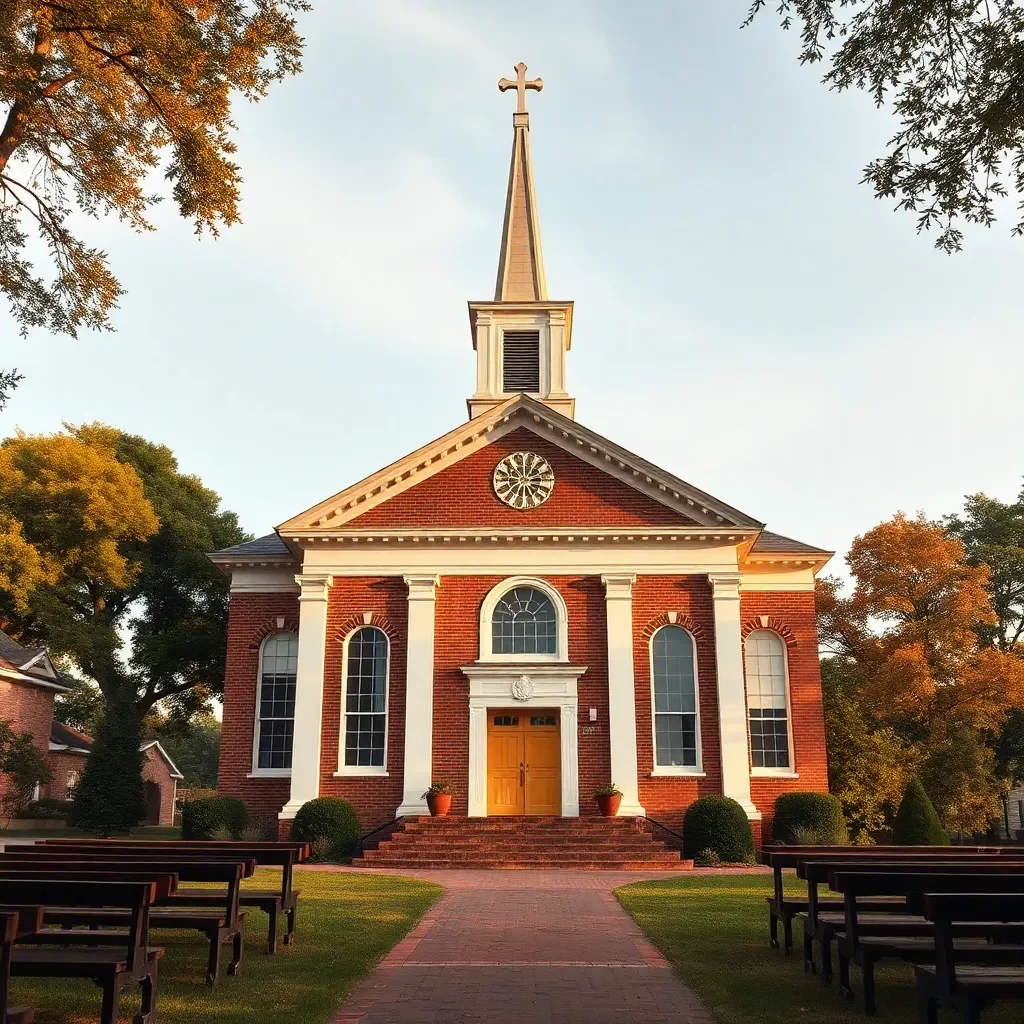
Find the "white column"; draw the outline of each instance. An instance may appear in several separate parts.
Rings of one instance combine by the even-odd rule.
[[[322,574],[302,574],[294,577],[300,587],[299,602],[299,634],[294,719],[290,798],[278,817],[292,819],[304,802],[319,796],[322,708],[328,602],[328,593],[333,584],[333,576]]]
[[[711,573],[708,577],[712,587],[715,633],[720,740],[723,794],[738,801],[751,820],[759,820],[761,815],[751,800],[749,751],[740,610],[739,573]]]
[[[486,763],[487,741],[487,722],[488,710],[484,703],[473,704],[471,699],[469,711],[469,773],[468,796],[468,817],[487,817],[487,770]]]
[[[429,813],[423,794],[432,784],[432,732],[434,665],[435,592],[441,581],[437,576],[404,576],[408,591],[408,621],[405,719],[405,746],[402,802],[396,811],[396,816],[425,814]]]
[[[639,803],[636,731],[636,710],[633,653],[632,586],[636,579],[635,574],[616,574],[601,576],[606,593],[607,646],[609,706],[608,718],[611,771],[611,780],[623,793],[619,811],[620,816],[644,814],[645,810]]]

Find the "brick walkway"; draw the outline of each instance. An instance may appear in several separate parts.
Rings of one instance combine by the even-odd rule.
[[[662,875],[597,872],[469,871],[397,872],[445,884],[447,890],[417,927],[386,958],[343,1005],[331,1024],[505,1024],[530,1022],[615,1024],[712,1024],[712,1017],[694,994],[679,981],[667,963],[613,898],[611,890],[628,882]]]

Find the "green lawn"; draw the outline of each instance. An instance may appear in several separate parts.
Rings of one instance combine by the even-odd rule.
[[[68,828],[44,829],[0,829],[0,846],[6,841],[11,842],[21,839],[73,838],[90,839],[96,838],[96,834]],[[182,837],[180,827],[154,826],[140,826],[127,836],[118,837],[136,840],[165,841],[178,840]]]
[[[616,890],[616,897],[682,977],[701,997],[720,1024],[755,1024],[800,1021],[809,1024],[842,1024],[866,1021],[860,1002],[844,1003],[839,999],[837,985],[825,986],[817,976],[804,975],[802,964],[802,931],[799,922],[794,925],[795,952],[788,958],[768,945],[768,913],[765,897],[772,885],[769,875],[695,876],[635,883]],[[912,967],[887,961],[877,968],[878,1020],[902,1024],[918,1024]],[[1005,1004],[984,1014],[984,1024],[1008,1024],[1021,1021],[1022,1004]],[[807,890],[793,878],[786,888],[796,894]],[[947,1010],[942,1015],[943,1024],[958,1022],[958,1015]],[[859,988],[859,971],[852,969],[854,989]]]
[[[196,933],[156,931],[153,939],[167,950],[160,967],[157,1007],[160,1024],[193,1024],[198,1020],[229,1024],[280,1024],[284,1021],[306,1024],[323,1024],[332,1016],[338,1004],[419,919],[441,893],[441,887],[411,879],[351,872],[324,872],[296,870],[296,886],[302,890],[297,921],[297,943],[293,946],[280,945],[274,957],[265,953],[267,916],[250,909],[247,921],[246,956],[240,976],[223,975],[217,989],[210,991],[203,982],[208,947],[205,938]],[[36,1024],[85,1024],[99,1019],[100,991],[91,982],[12,979],[12,1004],[37,1007]],[[260,889],[279,886],[280,871],[260,870],[247,884]],[[128,1021],[139,1005],[135,993],[126,993],[121,1002],[121,1021]]]

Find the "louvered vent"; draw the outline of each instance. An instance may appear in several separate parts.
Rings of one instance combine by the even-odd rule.
[[[539,331],[505,331],[503,335],[503,393],[519,392],[539,393],[540,387]]]

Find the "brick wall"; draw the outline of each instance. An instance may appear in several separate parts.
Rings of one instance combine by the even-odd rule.
[[[751,784],[753,803],[763,812],[762,831],[767,841],[771,834],[771,811],[776,797],[782,793],[800,790],[828,791],[827,765],[814,596],[813,592],[742,592],[741,597],[741,617],[745,636],[751,629],[762,628],[761,616],[767,618],[769,627],[779,632],[786,641],[792,717],[791,722],[797,779],[753,778]]]
[[[48,754],[48,762],[52,775],[51,781],[45,789],[45,795],[51,799],[62,800],[67,799],[68,784],[77,785],[84,771],[88,755],[61,751]],[[71,783],[71,775],[75,781]]]
[[[251,815],[271,822],[289,798],[290,784],[288,779],[250,779],[246,776],[252,772],[255,713],[260,644],[265,636],[278,630],[277,619],[284,618],[285,628],[298,632],[298,595],[235,593],[230,600],[226,662],[224,707],[218,781],[218,790],[222,793],[238,797],[245,802]]]
[[[175,793],[177,780],[173,778],[166,761],[154,746],[146,750],[146,759],[143,765],[143,780],[146,785],[147,801],[149,800],[149,791],[148,784],[155,784],[159,789],[159,809],[156,824],[163,826],[173,826]]]
[[[451,527],[492,526],[513,529],[580,524],[595,526],[677,525],[693,521],[559,448],[552,442],[521,427],[351,521],[352,527]],[[538,508],[524,512],[510,508],[497,498],[492,485],[495,465],[508,454],[525,449],[545,457],[554,470],[556,482],[550,498]]]
[[[53,715],[54,691],[30,684],[0,678],[0,719],[10,721],[14,731],[31,733],[39,750],[47,755]],[[10,788],[0,775],[0,797],[5,796]]]

